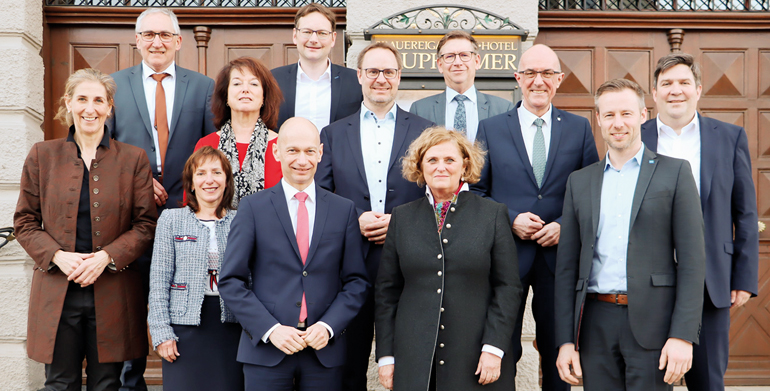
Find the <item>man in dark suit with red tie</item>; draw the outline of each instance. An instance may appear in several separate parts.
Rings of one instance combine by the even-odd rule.
[[[357,214],[353,202],[325,190],[314,183],[315,168],[323,155],[317,128],[304,118],[291,118],[284,123],[273,151],[276,160],[281,163],[283,178],[280,184],[240,200],[238,216],[233,221],[221,273],[219,292],[243,328],[237,359],[243,363],[246,391],[293,390],[340,390],[342,381],[342,369],[346,356],[346,328],[362,306],[370,288],[366,278]]]

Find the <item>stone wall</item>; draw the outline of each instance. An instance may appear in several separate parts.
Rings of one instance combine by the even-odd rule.
[[[355,68],[358,54],[369,42],[365,40],[363,31],[382,19],[400,11],[420,6],[427,6],[437,4],[431,0],[397,0],[383,1],[361,0],[347,0],[347,20],[346,35],[352,39],[352,45],[348,51],[346,60],[349,67]],[[513,23],[530,32],[527,41],[522,44],[522,51],[530,47],[538,33],[538,0],[469,0],[461,2],[463,7],[473,7],[489,11],[504,17],[509,17]],[[524,323],[522,336],[523,356],[518,364],[516,384],[516,389],[522,391],[539,390],[539,356],[533,345],[535,337],[535,326],[531,311],[531,291],[530,293]],[[378,391],[385,390],[379,384],[377,376],[377,368],[372,354],[370,364],[368,389]],[[406,91],[401,91],[397,99],[399,104],[406,108],[421,95]]]
[[[43,99],[44,64],[40,54],[43,39],[42,0],[0,0],[0,15],[4,16],[0,29],[0,84],[0,174],[0,227],[11,226],[19,190],[19,181],[24,160],[33,143],[43,140],[44,135],[41,126],[44,112]],[[7,391],[36,390],[43,386],[43,366],[26,358],[26,337],[27,311],[32,271],[31,260],[15,241],[0,250],[0,309],[0,388]]]

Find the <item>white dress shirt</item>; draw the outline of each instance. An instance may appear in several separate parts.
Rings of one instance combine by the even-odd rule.
[[[542,118],[544,121],[542,128],[545,144],[545,151],[546,157],[548,156],[550,145],[552,118],[552,104],[546,113],[541,117],[539,117],[529,111],[522,105],[517,110],[522,134],[530,164],[532,164],[533,158],[533,150],[534,140],[537,129],[533,122],[538,118]]]
[[[501,358],[502,359],[504,355],[504,351],[494,346],[485,343],[482,347],[481,351],[490,353]],[[396,362],[394,356],[382,356],[378,361],[378,367],[388,365],[392,365]],[[426,195],[432,207],[434,198],[430,189],[426,184]],[[469,191],[469,187],[467,183],[463,183],[460,192]]]
[[[156,73],[168,73],[170,76],[165,77],[161,82],[165,93],[168,128],[171,132],[172,115],[175,95],[175,64],[173,61],[168,68],[161,72],[154,72],[143,60],[142,65],[142,75],[143,85],[149,116],[151,127],[155,122],[155,111],[156,89],[157,83],[151,76]],[[153,127],[152,131],[154,144],[155,148],[156,162],[158,173],[161,173],[162,167],[161,163],[157,129]]]
[[[693,119],[690,123],[683,127],[679,135],[670,127],[662,122],[658,115],[657,119],[658,138],[657,153],[667,156],[687,160],[690,164],[697,188],[700,195],[700,187],[701,147],[701,141],[698,115],[697,112]]]
[[[472,142],[474,142],[477,132],[479,120],[478,117],[478,107],[477,92],[475,85],[470,87],[464,94],[468,99],[463,102],[465,107],[466,119],[466,137]],[[455,115],[458,106],[458,102],[453,100],[459,93],[448,86],[446,89],[446,96],[445,121],[446,127],[450,129],[454,127]]]
[[[300,62],[298,65],[295,99],[295,116],[304,118],[310,120],[317,128],[319,132],[330,123],[330,117],[332,96],[331,91],[331,63],[328,59],[328,64],[324,73],[320,76],[318,80],[314,80],[304,72]]]
[[[297,226],[297,210],[299,206],[299,200],[294,196],[301,191],[295,188],[282,179],[280,183],[283,189],[286,199],[294,233],[296,236]],[[314,181],[312,181],[308,187],[303,190],[308,196],[305,203],[308,214],[308,232],[309,236],[308,241],[309,246],[312,242],[312,238],[316,212],[316,190]],[[277,323],[267,331],[261,338],[263,342],[267,343],[270,335],[281,323]],[[318,323],[324,326],[329,332],[331,339],[334,335],[334,332],[330,326],[324,322],[319,321]]]
[[[384,213],[387,193],[387,181],[388,169],[395,131],[397,107],[395,103],[384,119],[380,119],[362,103],[360,118],[360,127],[361,145],[370,200],[371,210],[375,212]]]

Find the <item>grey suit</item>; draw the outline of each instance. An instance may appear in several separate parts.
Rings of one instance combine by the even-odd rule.
[[[446,90],[442,93],[424,98],[414,102],[410,108],[410,112],[433,122],[439,125],[445,125],[446,107]],[[513,110],[514,106],[510,101],[499,97],[482,93],[477,90],[478,112],[478,119],[479,121]]]
[[[657,351],[657,356],[669,337],[698,343],[705,271],[704,225],[696,186],[688,163],[683,160],[666,157],[645,149],[631,207],[626,263],[628,300],[626,335],[640,347],[639,351]],[[556,345],[575,343],[578,350],[596,349],[597,340],[589,337],[598,324],[608,319],[590,317],[597,305],[608,305],[592,300],[585,302],[597,235],[605,159],[570,175],[567,184],[555,275]],[[581,353],[585,384],[608,386],[609,379],[590,377],[591,369],[608,364],[590,361]],[[662,372],[657,370],[657,360],[650,360],[647,374],[656,373],[662,383]],[[606,352],[607,360],[617,360],[610,352]]]

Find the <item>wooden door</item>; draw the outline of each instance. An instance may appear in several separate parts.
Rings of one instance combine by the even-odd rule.
[[[685,31],[682,50],[695,56],[703,71],[703,91],[699,106],[700,112],[707,116],[744,127],[747,132],[757,193],[760,220],[770,225],[770,37],[766,31],[739,30],[719,31],[697,31]],[[670,52],[668,30],[656,29],[570,29],[550,27],[541,29],[536,41],[550,46],[559,54],[565,78],[554,100],[555,106],[585,117],[591,121],[599,152],[603,155],[606,151],[596,120],[592,95],[602,82],[614,78],[629,78],[640,84],[647,95],[645,101],[652,118],[656,115],[651,94],[653,83],[652,76],[657,59]],[[726,380],[726,385],[770,385],[770,264],[770,230],[760,234],[759,296],[749,301],[747,305],[731,312],[730,359]]]

